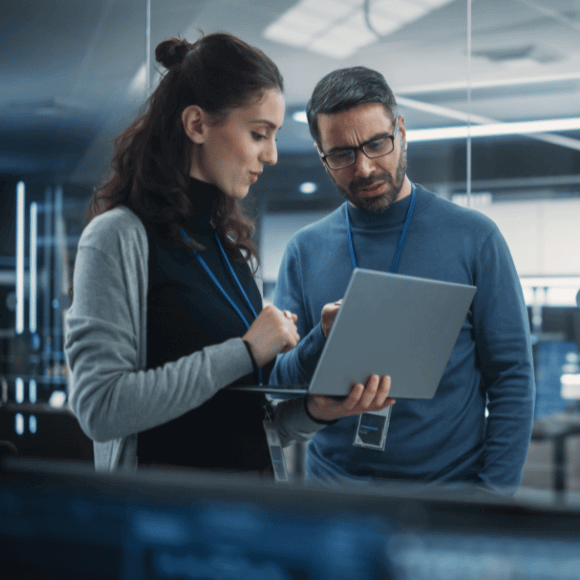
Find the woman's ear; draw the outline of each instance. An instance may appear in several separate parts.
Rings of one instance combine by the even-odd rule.
[[[207,132],[206,113],[198,105],[190,105],[183,110],[181,117],[185,132],[194,144],[201,144],[205,141]]]

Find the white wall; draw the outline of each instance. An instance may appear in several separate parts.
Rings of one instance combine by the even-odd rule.
[[[261,217],[260,234],[260,257],[262,274],[264,281],[276,281],[284,249],[293,234],[303,227],[320,219],[328,214],[328,210],[322,211],[300,212],[266,213]]]
[[[499,202],[484,206],[476,206],[478,210],[494,220],[508,243],[516,268],[521,279],[527,304],[572,306],[576,306],[576,294],[580,288],[580,199],[547,199],[535,201]]]
[[[478,207],[477,209],[494,220],[502,232],[509,246],[520,276],[580,276],[580,199],[554,199],[548,200],[494,203],[486,207]]]

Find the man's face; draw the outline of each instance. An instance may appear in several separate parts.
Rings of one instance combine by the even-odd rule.
[[[386,156],[370,159],[361,150],[357,150],[354,164],[341,169],[326,169],[340,192],[351,204],[365,210],[378,213],[384,211],[395,201],[411,193],[410,183],[406,178],[406,148],[404,118],[399,116],[399,132],[394,141],[394,150]],[[366,103],[345,111],[332,114],[319,114],[317,119],[320,136],[322,154],[327,154],[349,147],[356,147],[387,135],[393,135],[395,126],[381,103]]]

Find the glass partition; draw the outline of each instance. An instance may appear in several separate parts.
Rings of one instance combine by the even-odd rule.
[[[533,338],[537,388],[536,419],[523,484],[533,487],[552,486],[556,489],[579,489],[580,464],[577,439],[571,426],[578,417],[580,393],[580,319],[576,299],[580,286],[580,176],[579,172],[580,130],[578,6],[576,2],[525,0],[508,2],[488,1],[472,3],[471,93],[473,133],[492,123],[485,137],[472,137],[473,169],[471,186],[474,205],[497,223],[509,245],[521,280],[529,310]]]
[[[229,31],[264,50],[278,64],[286,82],[287,115],[278,141],[279,159],[251,189],[250,201],[255,212],[266,300],[270,299],[284,248],[292,233],[342,204],[319,159],[303,116],[306,102],[318,79],[335,68],[362,65],[382,71],[395,94],[407,128],[409,177],[440,196],[486,214],[497,223],[507,241],[520,276],[534,334],[538,377],[539,408],[544,415],[576,408],[580,371],[577,347],[580,331],[575,305],[580,282],[580,12],[578,0],[306,0],[211,0],[190,2],[147,0],[139,3],[96,2],[72,19],[63,2],[51,12],[39,3],[37,14],[23,14],[17,24],[29,19],[40,44],[32,62],[22,31],[15,24],[10,36],[26,60],[19,64],[28,74],[8,87],[15,106],[3,102],[1,159],[3,172],[12,175],[2,195],[15,196],[17,182],[26,185],[26,205],[21,213],[20,263],[26,263],[25,275],[4,276],[15,292],[3,294],[10,332],[0,337],[29,366],[15,374],[5,358],[2,369],[2,403],[47,404],[53,391],[62,393],[67,380],[62,350],[62,315],[68,305],[66,291],[88,196],[109,170],[113,138],[127,126],[160,78],[153,51],[160,40],[179,35],[193,42],[202,32]],[[62,56],[58,44],[77,36],[86,40]],[[38,426],[23,414],[14,428],[27,432]],[[580,486],[580,466],[569,464],[571,485]],[[15,336],[15,321],[23,325],[27,342]],[[18,261],[13,255],[0,257],[11,267]]]

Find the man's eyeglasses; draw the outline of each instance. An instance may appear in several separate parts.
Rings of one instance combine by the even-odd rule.
[[[394,130],[393,135],[385,135],[367,142],[357,147],[341,149],[325,155],[317,148],[320,156],[330,169],[341,169],[355,164],[357,150],[360,150],[370,159],[376,158],[390,154],[394,149],[394,141],[398,132],[399,123],[397,117]]]

